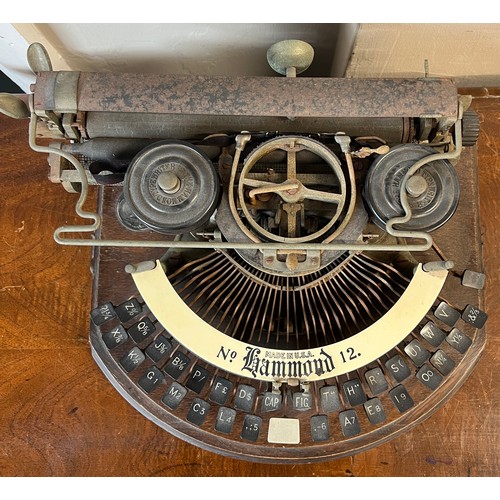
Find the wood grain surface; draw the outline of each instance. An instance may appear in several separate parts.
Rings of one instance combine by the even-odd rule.
[[[74,212],[75,197],[47,180],[48,168],[46,157],[30,150],[27,143],[27,122],[0,117],[0,305],[0,476],[238,476],[309,476],[442,476],[498,476],[500,471],[499,449],[500,398],[498,393],[500,346],[499,242],[500,190],[500,96],[483,88],[472,102],[481,119],[481,135],[478,147],[479,184],[484,263],[487,280],[484,309],[490,314],[486,327],[488,339],[485,351],[474,372],[451,400],[421,425],[393,441],[350,458],[308,465],[270,465],[250,463],[212,454],[173,437],[143,417],[126,402],[107,381],[91,357],[88,342],[88,315],[91,303],[90,248],[58,246],[53,240],[52,231],[62,224],[78,222]]]

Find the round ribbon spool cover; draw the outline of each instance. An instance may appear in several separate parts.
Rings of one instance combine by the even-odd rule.
[[[142,150],[132,161],[125,177],[123,194],[127,203],[134,214],[151,229],[165,234],[181,234],[197,229],[207,222],[217,206],[220,190],[220,183],[214,166],[206,154],[188,142],[173,140],[156,142]]]
[[[429,232],[439,228],[451,218],[457,208],[459,200],[459,184],[457,175],[454,168],[448,160],[434,160],[423,166],[412,176],[407,184],[408,201],[412,212],[412,217],[407,223],[396,225],[395,229],[422,231]],[[385,229],[387,221],[394,217],[404,216],[404,212],[400,200],[401,185],[406,172],[419,160],[436,152],[432,147],[413,144],[403,144],[393,147],[390,152],[376,159],[370,168],[365,181],[363,196],[373,216],[374,223],[381,228]]]

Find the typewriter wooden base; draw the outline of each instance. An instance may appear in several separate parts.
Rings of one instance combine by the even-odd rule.
[[[208,400],[209,386],[200,394],[189,390],[177,409],[169,410],[160,400],[161,394],[177,381],[168,375],[153,392],[156,396],[149,397],[137,384],[139,377],[154,364],[147,357],[143,365],[128,375],[118,362],[135,344],[130,338],[127,344],[112,351],[102,342],[102,334],[119,324],[116,320],[92,329],[90,337],[94,358],[118,391],[138,410],[155,423],[177,436],[206,449],[237,458],[261,462],[277,462],[298,463],[328,460],[352,455],[390,440],[422,422],[451,397],[467,378],[476,364],[485,345],[485,329],[478,330],[459,319],[458,327],[473,341],[466,353],[458,353],[446,341],[439,346],[456,365],[436,389],[432,390],[415,377],[415,373],[421,370],[420,365],[411,366],[412,376],[403,383],[415,404],[401,412],[392,405],[387,392],[401,386],[394,379],[384,394],[368,396],[369,402],[379,398],[386,413],[386,421],[376,425],[370,424],[364,415],[357,415],[362,431],[352,436],[342,434],[335,426],[335,420],[350,418],[352,414],[343,412],[363,408],[358,406],[350,406],[343,394],[344,407],[327,418],[330,434],[326,440],[316,441],[312,435],[311,415],[324,415],[315,399],[316,411],[299,411],[295,408],[263,414],[259,413],[261,394],[268,389],[254,382],[257,396],[252,411],[238,413],[235,424],[239,429],[231,431],[230,436],[214,430],[219,405],[210,402],[207,420],[194,424],[185,420],[195,404]],[[423,262],[444,259],[453,261],[455,275],[449,275],[440,297],[461,313],[469,303],[483,309],[481,291],[460,285],[460,277],[465,270],[482,271],[475,153],[474,149],[466,148],[457,167],[462,194],[458,210],[450,222],[433,233],[438,254],[432,251],[414,257]],[[163,250],[103,248],[96,248],[93,256],[94,284],[93,308],[111,301],[115,306],[137,295],[132,279],[124,270],[125,265],[160,258]],[[101,237],[120,239],[130,237],[115,218],[115,202],[121,188],[101,187],[99,208],[104,220]],[[297,445],[268,442],[269,419],[276,416],[286,416],[300,423],[301,443]],[[255,414],[263,419],[255,443],[240,437],[241,427],[247,424],[242,419],[248,414]],[[362,369],[356,374],[348,374],[328,383],[338,384],[340,393],[344,383],[357,376],[366,387]],[[232,381],[234,393],[238,384],[252,384],[250,380],[238,379],[211,367],[210,374],[217,374]],[[190,370],[198,361],[206,368],[210,367],[179,346],[178,350],[191,358]],[[408,336],[395,352],[404,353],[403,349],[410,340],[419,337],[417,333]],[[448,334],[451,329],[434,318],[442,330]],[[418,338],[431,353],[438,350]],[[143,350],[161,329],[146,342],[138,345]],[[140,236],[146,238],[160,238],[151,232]],[[186,382],[188,375],[183,374],[178,379]],[[132,325],[132,321],[125,324],[125,329]],[[381,359],[381,365],[389,359]],[[148,316],[147,308],[143,316]],[[320,385],[314,389],[319,392]]]

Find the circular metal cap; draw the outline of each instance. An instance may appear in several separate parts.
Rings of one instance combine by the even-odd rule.
[[[283,40],[272,45],[267,52],[267,59],[269,64],[273,70],[282,75],[286,75],[289,68],[295,68],[297,75],[308,69],[312,62],[314,57],[314,50],[311,45],[306,42],[299,40]]]
[[[449,160],[437,160],[429,163],[420,168],[417,173],[408,180],[406,187],[408,195],[408,202],[412,211],[412,218],[407,223],[396,225],[395,229],[406,230],[414,230],[430,232],[440,227],[449,220],[456,210],[459,200],[459,184],[457,175]],[[374,161],[370,168],[366,178],[364,190],[364,198],[373,216],[373,220],[377,226],[384,229],[387,221],[392,218],[405,215],[400,202],[400,195],[401,183],[408,169],[419,160],[435,152],[432,147],[413,144],[404,144],[392,148],[390,152]]]
[[[138,219],[153,230],[168,234],[178,234],[195,230],[204,224],[214,212],[219,198],[220,184],[215,168],[209,158],[201,151],[188,142],[172,140],[156,142],[142,150],[132,161],[125,176],[123,193],[127,204]]]

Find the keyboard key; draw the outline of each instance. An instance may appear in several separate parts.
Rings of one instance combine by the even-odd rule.
[[[368,399],[362,387],[361,383],[359,379],[353,379],[349,380],[343,384],[343,391],[348,401],[351,406],[356,406],[364,403]]]
[[[267,439],[268,443],[283,444],[300,444],[300,420],[293,418],[270,418],[269,423]]]
[[[483,327],[488,317],[486,313],[474,306],[468,305],[464,310],[461,317],[466,322],[470,324],[479,329]]]
[[[326,413],[342,411],[343,407],[340,401],[339,394],[337,386],[324,386],[319,390],[322,411]]]
[[[393,377],[397,382],[401,382],[411,375],[411,371],[404,359],[398,354],[389,359],[385,364],[385,366],[388,371]]]
[[[108,321],[116,317],[116,313],[113,306],[111,302],[109,302],[99,306],[91,311],[90,315],[93,322],[97,327]]]
[[[292,397],[292,403],[293,409],[300,411],[306,411],[312,409],[312,394],[309,392],[295,392]]]
[[[453,370],[455,366],[455,362],[445,354],[443,350],[439,350],[430,358],[430,362],[439,370],[442,375],[447,375]]]
[[[123,326],[119,325],[111,330],[103,334],[103,340],[106,345],[109,349],[113,349],[113,348],[126,342],[128,338],[128,336]]]
[[[399,385],[390,391],[389,390],[389,395],[394,404],[400,413],[403,413],[409,409],[414,406],[414,402],[404,386],[403,385]]]
[[[145,356],[142,352],[138,347],[135,347],[129,351],[120,361],[121,366],[123,367],[125,371],[129,373],[135,369],[138,366],[145,360]]]
[[[255,399],[256,394],[256,390],[254,387],[242,384],[240,384],[237,389],[234,401],[234,408],[244,411],[248,412],[252,411]]]
[[[135,297],[127,301],[126,301],[115,307],[115,311],[119,319],[123,324],[135,317],[142,313],[142,307]]]
[[[176,409],[179,405],[187,393],[187,389],[183,386],[176,382],[173,382],[169,389],[165,393],[161,401],[167,406],[172,409]]]
[[[139,386],[144,389],[145,392],[150,393],[159,385],[163,379],[164,381],[164,376],[162,372],[156,367],[152,366],[141,378],[138,383]]]
[[[435,368],[429,364],[424,364],[417,373],[416,376],[424,385],[433,390],[437,388],[441,383],[443,379],[442,375],[438,372],[436,368]]]
[[[427,361],[430,357],[430,353],[415,339],[405,346],[404,350],[411,359],[415,365],[419,367]]]
[[[186,387],[191,390],[197,393],[200,393],[208,380],[210,376],[209,371],[199,365],[195,365],[195,366],[187,382],[186,383]]]
[[[378,398],[374,398],[369,400],[364,403],[364,408],[368,418],[371,423],[375,425],[383,422],[387,419],[381,402]]]
[[[344,411],[339,414],[339,420],[342,432],[345,437],[349,437],[354,436],[360,433],[361,431],[358,416],[354,409]]]
[[[149,318],[145,317],[144,319],[133,325],[127,330],[129,335],[131,336],[135,343],[139,343],[146,339],[155,332],[156,328],[155,326]]]
[[[460,313],[445,302],[441,302],[438,306],[434,312],[434,316],[450,327],[453,327],[460,318]]]
[[[381,369],[379,367],[369,370],[365,374],[365,378],[368,384],[373,395],[380,394],[388,389],[388,384]]]
[[[198,398],[194,398],[193,402],[186,418],[190,422],[200,427],[204,422],[208,414],[210,407],[210,403]]]
[[[215,380],[212,385],[211,392],[209,398],[212,401],[221,405],[225,404],[228,398],[231,393],[233,387],[233,383],[228,380],[218,376]]]
[[[245,415],[245,417],[241,433],[241,438],[253,442],[257,441],[262,427],[262,418],[255,415]]]
[[[484,287],[486,278],[485,274],[469,270],[465,270],[465,272],[463,273],[461,282],[463,286],[473,288],[481,291]]]
[[[237,413],[234,409],[225,407],[218,408],[219,409],[215,424],[215,429],[220,432],[226,434],[230,434],[233,428]]]
[[[172,349],[172,345],[168,339],[164,335],[159,335],[145,350],[146,355],[156,363],[162,360]]]
[[[176,352],[173,356],[168,362],[163,370],[173,378],[178,379],[182,375],[190,363],[191,359],[181,352]]]
[[[282,402],[282,397],[281,393],[267,392],[263,394],[262,399],[261,412],[263,413],[277,410],[281,408]]]
[[[445,340],[446,334],[433,323],[430,321],[421,329],[420,334],[423,338],[433,346],[437,347]]]
[[[311,430],[311,434],[313,441],[327,441],[330,437],[330,431],[328,417],[325,415],[317,415],[312,417],[310,421]]]
[[[472,340],[465,334],[458,329],[457,328],[453,328],[446,338],[447,343],[463,355],[466,352],[472,343]]]

